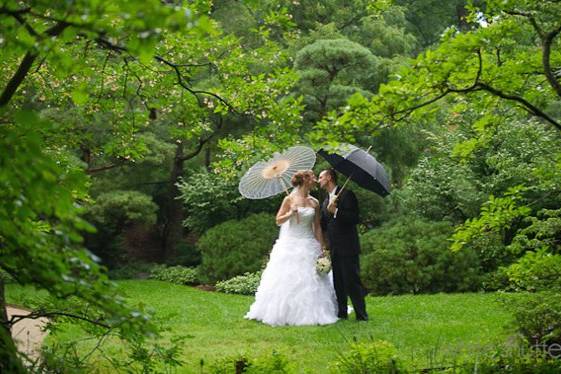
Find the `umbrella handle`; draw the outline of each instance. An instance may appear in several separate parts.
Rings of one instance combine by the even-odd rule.
[[[354,173],[352,173],[347,179],[341,188],[338,194],[335,196],[334,201],[337,201],[338,198],[341,194],[349,181]],[[368,153],[372,147],[372,144],[366,151],[366,153]]]

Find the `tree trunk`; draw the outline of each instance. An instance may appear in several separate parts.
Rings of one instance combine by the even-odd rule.
[[[184,210],[182,201],[178,200],[180,193],[177,183],[183,174],[184,156],[183,152],[184,148],[182,143],[177,144],[177,145],[171,173],[169,190],[167,202],[166,216],[163,242],[164,256],[166,259],[172,257],[177,254],[177,246],[181,241],[183,237],[183,230]]]
[[[9,327],[5,301],[4,286],[4,282],[0,278],[0,373],[26,373],[22,363],[18,357],[16,347],[11,335],[10,327]]]
[[[459,30],[463,32],[470,30],[471,27],[467,19],[469,12],[464,4],[459,4],[456,6],[456,10],[457,22]]]

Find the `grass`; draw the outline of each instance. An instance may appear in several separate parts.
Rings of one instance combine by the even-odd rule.
[[[504,328],[511,316],[499,305],[495,294],[446,294],[367,297],[367,305],[370,321],[366,323],[358,323],[351,319],[327,326],[291,327],[271,327],[242,318],[253,301],[253,297],[202,291],[198,289],[150,280],[119,281],[121,288],[134,304],[141,302],[154,308],[157,316],[169,322],[172,326],[171,335],[190,335],[185,342],[182,359],[187,363],[179,372],[198,372],[201,358],[208,363],[227,356],[245,355],[251,357],[270,354],[274,350],[283,354],[296,363],[301,372],[322,372],[340,353],[344,353],[352,340],[385,340],[395,345],[408,366],[420,368],[463,354],[473,354],[503,344],[513,332]],[[8,303],[29,304],[35,291],[10,284],[7,290]],[[57,339],[79,338],[79,329],[71,329]]]

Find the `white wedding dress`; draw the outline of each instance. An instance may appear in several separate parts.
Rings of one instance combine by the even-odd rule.
[[[337,307],[334,289],[332,283],[332,273],[322,276],[317,274],[315,267],[316,260],[321,253],[321,246],[314,236],[312,228],[315,214],[315,209],[311,207],[300,207],[298,211],[298,220],[294,215],[282,225],[279,236],[271,252],[269,261],[262,275],[261,281],[255,296],[255,301],[244,318],[258,320],[269,325],[317,325],[330,324],[337,321]]]

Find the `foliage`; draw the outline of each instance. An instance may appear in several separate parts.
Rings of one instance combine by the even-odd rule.
[[[294,64],[296,69],[300,74],[301,83],[299,87],[301,93],[304,97],[309,111],[317,112],[317,118],[321,118],[327,113],[328,109],[341,106],[349,96],[358,91],[362,91],[359,83],[361,79],[368,80],[372,72],[376,71],[377,63],[371,52],[361,45],[344,38],[328,40],[318,40],[313,43],[302,48],[296,55]]]
[[[135,279],[144,277],[148,275],[152,268],[153,268],[154,264],[137,261],[131,261],[108,271],[108,275],[110,279],[118,280],[127,279]]]
[[[279,352],[274,351],[269,355],[265,355],[252,358],[248,358],[244,356],[226,357],[209,364],[210,373],[217,374],[254,373],[273,373],[277,374],[288,373],[295,373],[296,371],[293,364],[291,364],[288,358]]]
[[[512,313],[514,317],[514,325],[530,347],[535,349],[546,350],[553,344],[561,344],[561,296],[560,292],[545,291],[547,292],[529,293],[520,293],[516,295],[509,295],[502,300],[505,305]]]
[[[20,284],[32,284],[45,289],[56,299],[65,300],[71,295],[82,302],[81,308],[72,308],[65,313],[81,319],[95,321],[121,337],[141,342],[144,334],[155,332],[155,326],[150,323],[150,317],[140,310],[136,310],[127,305],[113,283],[109,282],[92,255],[79,247],[81,239],[79,232],[92,229],[80,216],[82,209],[75,201],[81,195],[86,184],[83,173],[79,170],[67,169],[44,154],[41,131],[48,131],[51,125],[30,112],[20,112],[17,117],[17,126],[6,125],[0,126],[0,162],[3,166],[0,179],[0,216],[0,226],[2,249],[0,253],[1,268],[8,273]],[[47,314],[54,309],[46,309]]]
[[[366,373],[395,373],[404,372],[404,369],[395,346],[387,341],[379,340],[366,342],[356,343],[351,344],[350,349],[346,352],[342,353],[333,365],[333,372],[338,373],[347,373],[351,374]]]
[[[257,271],[259,272],[251,273],[247,272],[243,274],[224,281],[220,281],[216,283],[216,290],[221,292],[234,294],[251,295],[255,294],[259,285],[261,278],[261,271]]]
[[[531,210],[526,206],[516,203],[520,200],[521,186],[517,186],[508,190],[504,197],[496,198],[492,195],[486,203],[482,206],[480,216],[474,219],[469,219],[462,225],[457,228],[452,238],[453,242],[450,248],[454,251],[458,251],[469,241],[485,232],[498,232],[503,237],[507,229],[509,230],[514,221],[529,214]]]
[[[191,243],[184,240],[177,245],[177,255],[171,258],[167,259],[165,263],[168,265],[179,265],[189,267],[195,267],[201,264],[201,256],[200,252],[194,243]]]
[[[144,223],[153,224],[156,220],[156,216],[157,206],[150,197],[137,191],[118,191],[118,190],[101,194],[96,198],[96,202],[88,210],[88,215],[92,223],[103,225],[104,229],[112,228],[117,230],[133,223]]]
[[[187,228],[201,234],[211,227],[231,219],[241,219],[252,213],[257,213],[261,211],[272,211],[280,203],[278,198],[274,198],[265,200],[248,200],[239,194],[238,187],[238,181],[226,178],[222,175],[202,170],[193,174],[188,178],[180,183],[179,188],[181,192],[181,198],[189,214],[184,223]]]
[[[429,142],[430,146],[409,175],[404,187],[394,194],[400,202],[402,211],[415,211],[432,220],[450,220],[457,224],[452,248],[474,251],[479,255],[483,272],[493,272],[500,266],[512,263],[525,249],[515,249],[516,242],[525,243],[535,237],[531,230],[547,230],[542,235],[551,237],[546,240],[555,243],[555,217],[543,223],[550,228],[543,227],[525,228],[533,222],[539,223],[542,210],[557,206],[560,201],[556,184],[560,174],[551,171],[558,168],[558,151],[561,144],[555,133],[537,126],[531,121],[518,120],[507,123],[498,117],[491,123],[472,112],[473,108],[458,104],[463,111],[462,117],[453,116],[455,127],[450,131],[430,133]],[[528,229],[528,238],[521,236],[516,238]],[[481,130],[482,126],[488,130]]]
[[[464,374],[479,373],[485,374],[504,373],[521,374],[530,373],[553,374],[557,373],[561,368],[561,361],[555,356],[549,356],[541,352],[537,352],[518,347],[516,348],[503,348],[501,347],[478,356],[476,359],[470,358],[463,358],[460,363],[454,366],[451,372]]]
[[[561,254],[561,209],[549,210],[551,209],[543,209],[534,216],[527,217],[526,221],[529,225],[519,231],[512,241],[508,248],[512,252],[518,254],[530,250],[535,250],[544,249],[551,253]]]
[[[267,255],[271,249],[278,232],[274,218],[269,214],[261,213],[252,215],[242,220],[235,220],[227,221],[210,229],[200,238],[198,245],[202,255],[202,263],[200,267],[200,276],[212,282],[229,279],[247,272],[255,272],[260,270]]]
[[[125,263],[128,261],[123,257],[126,256],[124,235],[127,229],[131,228],[135,225],[150,225],[156,223],[156,214],[158,207],[152,200],[150,196],[137,191],[126,191],[116,190],[114,191],[106,192],[99,195],[94,203],[89,206],[86,212],[86,217],[97,229],[95,234],[86,235],[86,242],[87,248],[101,258],[104,262],[112,268],[116,267],[120,263]]]
[[[150,341],[144,344],[133,342],[125,346],[129,355],[128,357],[114,358],[110,356],[102,357],[107,360],[111,371],[123,371],[148,373],[157,372],[163,370],[168,372],[176,369],[183,364],[179,357],[181,353],[181,344],[184,339],[173,338],[171,343],[164,344],[157,341]],[[91,369],[93,363],[89,355],[79,352],[76,348],[77,341],[70,341],[66,342],[50,344],[43,347],[42,352],[42,361],[33,369],[39,372],[86,372]],[[99,360],[95,364],[100,365]],[[103,347],[103,343],[99,346]]]
[[[531,251],[526,252],[517,262],[504,269],[504,272],[509,282],[508,289],[519,291],[539,291],[554,290],[561,291],[561,255],[557,254],[553,254],[544,249],[540,249],[535,252]]]
[[[198,269],[180,266],[175,266],[157,265],[152,267],[149,278],[168,282],[181,285],[191,285],[197,283],[198,277]]]
[[[478,187],[477,175],[465,165],[459,164],[448,158],[432,154],[423,155],[408,177],[404,189],[398,193],[402,195],[404,209],[412,210],[429,219],[436,220],[450,220],[454,222],[462,221],[477,214],[477,207],[483,202],[483,197]]]
[[[0,281],[4,283],[5,284],[14,282],[14,280],[12,276],[8,273],[2,269],[0,269]]]
[[[447,240],[453,228],[449,222],[433,222],[414,217],[403,216],[395,221],[385,224],[381,227],[368,232],[361,237],[361,245],[364,253],[361,266],[362,270],[362,278],[368,290],[375,294],[391,294],[437,292],[458,292],[478,289],[480,285],[480,280],[479,260],[476,254],[472,252],[454,253],[449,250]]]

